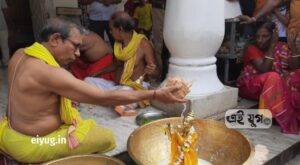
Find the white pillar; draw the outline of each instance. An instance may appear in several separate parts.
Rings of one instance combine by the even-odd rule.
[[[166,7],[164,27],[163,33],[165,42],[171,54],[168,77],[172,77],[177,76],[182,77],[191,82],[192,86],[191,91],[188,96],[200,96],[220,91],[224,87],[217,77],[215,61],[216,62],[215,54],[221,45],[224,35],[224,0],[168,0]]]

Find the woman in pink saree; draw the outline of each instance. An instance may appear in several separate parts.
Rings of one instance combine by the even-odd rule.
[[[300,128],[299,114],[291,104],[291,93],[285,79],[289,77],[289,53],[288,45],[282,42],[278,42],[278,38],[274,23],[264,23],[258,29],[256,35],[256,43],[248,47],[245,52],[244,59],[244,68],[237,81],[237,85],[239,89],[239,94],[240,96],[248,99],[259,100],[259,109],[269,109],[276,121],[280,126],[283,133],[295,134],[299,134]]]

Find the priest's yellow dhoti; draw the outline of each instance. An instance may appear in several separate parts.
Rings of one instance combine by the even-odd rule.
[[[91,126],[86,133],[84,126],[77,126],[75,132],[74,130],[75,136],[84,136],[83,140],[79,144],[76,148],[72,149],[68,148],[68,141],[66,141],[69,125],[63,125],[55,131],[45,136],[41,137],[35,137],[24,135],[14,130],[8,126],[7,118],[2,119],[1,128],[0,147],[1,151],[17,160],[21,162],[30,163],[39,163],[57,159],[60,158],[73,155],[85,154],[94,153],[103,153],[112,150],[115,146],[115,144],[113,132],[107,129],[95,126]]]
[[[93,120],[83,120],[76,109],[71,106],[71,101],[65,97],[61,97],[61,105],[60,109],[61,119],[64,123],[60,128],[45,136],[41,137],[33,137],[22,134],[12,129],[9,125],[9,121],[7,117],[3,118],[0,124],[0,147],[1,151],[19,161],[27,163],[36,163],[43,162],[71,155],[106,152],[113,149],[115,146],[114,136],[111,130],[103,128],[97,127]],[[54,67],[59,67],[58,64],[50,53],[44,46],[38,43],[34,43],[33,45],[25,49],[24,51],[26,55],[43,60],[48,64]]]

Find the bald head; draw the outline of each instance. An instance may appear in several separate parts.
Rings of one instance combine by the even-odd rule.
[[[131,32],[133,31],[135,26],[135,22],[134,20],[128,13],[124,12],[118,12],[114,13],[111,17],[110,22],[113,27],[122,29],[123,31],[127,32]]]

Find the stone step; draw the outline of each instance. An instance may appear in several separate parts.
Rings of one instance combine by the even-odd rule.
[[[182,112],[183,108],[184,109],[188,112],[193,111],[196,117],[204,118],[205,117],[210,116],[224,112],[227,109],[229,109],[237,106],[238,94],[238,89],[236,88],[231,87],[227,86],[223,86],[225,87],[220,91],[201,96],[188,96],[186,97],[187,101],[186,104],[165,104],[155,100],[151,102],[151,105],[155,108],[156,108],[165,112],[171,116],[179,116]]]

